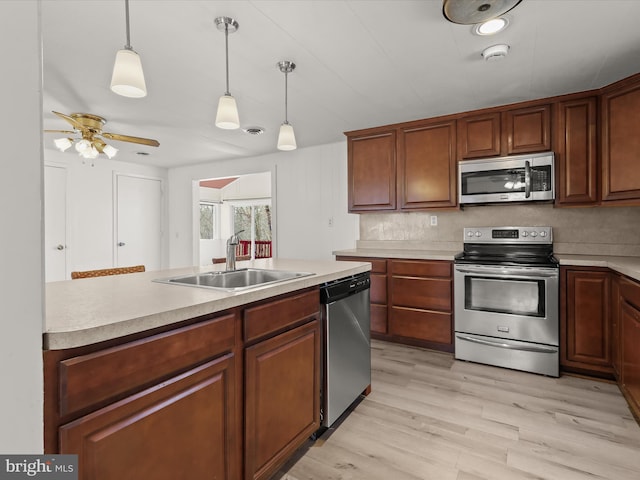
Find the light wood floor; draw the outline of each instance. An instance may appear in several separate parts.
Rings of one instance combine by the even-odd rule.
[[[575,480],[640,480],[640,431],[616,385],[564,375],[558,379],[454,360],[451,355],[374,340],[372,347],[372,393],[358,404],[336,429],[331,429],[288,464],[274,479],[285,480],[393,480],[435,479],[440,480],[508,480],[531,479]]]

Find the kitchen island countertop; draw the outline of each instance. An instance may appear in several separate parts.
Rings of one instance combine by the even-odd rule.
[[[372,264],[364,262],[316,261],[271,259],[238,262],[237,268],[260,268],[314,273],[313,275],[231,293],[214,289],[156,283],[154,279],[224,270],[224,264],[201,267],[193,267],[54,282],[46,283],[46,315],[44,333],[44,348],[52,350],[78,347],[125,336],[277,296],[370,270]]]

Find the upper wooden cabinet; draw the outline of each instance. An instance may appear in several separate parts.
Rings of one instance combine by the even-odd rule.
[[[602,203],[632,205],[640,204],[640,137],[638,133],[640,129],[640,74],[608,87],[601,96],[602,122]]]
[[[396,210],[396,130],[389,131],[367,135],[348,137],[348,193],[349,211],[354,212],[392,210]]]
[[[451,207],[456,205],[456,164],[455,151],[456,127],[455,120],[439,121],[404,127],[399,130],[398,143],[398,161],[399,205],[402,210],[438,207]]]
[[[551,104],[546,104],[499,111],[484,112],[462,116],[457,121],[458,145],[458,160],[472,159],[549,151],[551,147]]]
[[[529,107],[508,110],[502,113],[502,152],[506,155],[521,154],[547,151],[551,150],[551,105],[547,104]]]
[[[494,112],[485,114],[473,115],[460,118],[457,122],[458,144],[458,160],[498,156],[501,154],[501,116],[500,112]]]
[[[556,106],[556,111],[554,143],[555,159],[557,168],[556,191],[556,204],[561,206],[582,205],[592,205],[598,202],[597,188],[598,174],[597,149],[597,100],[595,96],[558,102]]]

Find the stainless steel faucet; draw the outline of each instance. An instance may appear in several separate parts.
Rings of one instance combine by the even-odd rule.
[[[226,270],[231,271],[236,270],[236,247],[239,243],[238,233],[239,234],[245,230],[241,230],[236,232],[230,236],[226,243]]]

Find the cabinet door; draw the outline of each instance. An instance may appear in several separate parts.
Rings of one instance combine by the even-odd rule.
[[[638,157],[640,149],[640,82],[637,78],[631,83],[625,83],[621,87],[606,93],[602,96],[602,198],[603,202],[608,202],[635,205],[640,204],[640,171]]]
[[[245,479],[268,479],[282,464],[320,425],[320,394],[319,390],[320,374],[320,322],[316,319],[309,323],[246,348],[245,357]]]
[[[522,154],[527,153],[542,152],[551,150],[551,109],[550,105],[539,105],[541,106],[528,107],[510,110],[503,112],[503,117],[502,146],[504,155]]]
[[[240,477],[238,460],[241,453],[236,446],[240,424],[237,414],[234,385],[234,356],[228,354],[142,392],[60,427],[60,453],[79,454],[79,479],[84,480],[98,480],[148,479],[161,480],[220,478],[218,479],[235,479]]]
[[[637,347],[640,345],[640,310],[626,301],[621,304],[621,309],[620,313],[622,334],[622,384],[624,389],[630,398],[632,406],[636,412],[640,412],[640,348]]]
[[[556,113],[555,156],[558,174],[556,197],[556,204],[561,205],[582,205],[595,204],[597,200],[597,176],[596,115],[596,97],[587,98],[558,103]]]
[[[566,293],[567,297],[566,306],[566,336],[562,356],[562,365],[607,373],[612,373],[609,315],[610,311],[610,274],[605,272],[574,270],[566,270]]]
[[[350,212],[378,210],[394,210],[396,206],[396,135],[395,131],[381,133],[367,136],[348,137],[348,199]]]
[[[458,156],[458,160],[498,156],[501,152],[500,142],[501,136],[501,114],[498,112],[464,117],[457,120]]]
[[[457,202],[456,189],[456,166],[455,151],[456,143],[455,121],[431,123],[420,126],[403,128],[399,134],[398,162],[400,208],[405,210],[455,206]]]

